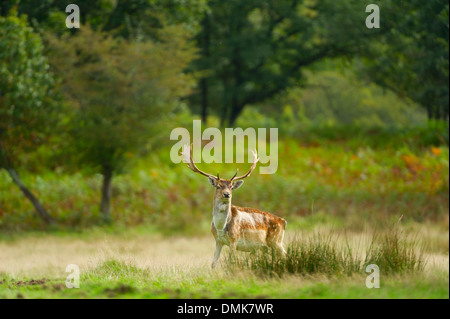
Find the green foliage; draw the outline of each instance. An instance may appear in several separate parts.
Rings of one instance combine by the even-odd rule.
[[[255,207],[285,217],[292,228],[309,228],[330,223],[340,228],[361,230],[364,224],[379,225],[388,220],[396,219],[403,214],[407,222],[436,222],[445,227],[448,210],[448,146],[418,148],[401,141],[400,137],[386,134],[380,136],[343,130],[337,133],[332,129],[328,129],[338,137],[347,136],[344,140],[319,138],[300,142],[294,139],[280,140],[278,172],[273,175],[254,174],[234,195],[233,203],[240,206]],[[205,179],[190,172],[183,164],[172,164],[169,157],[170,147],[165,147],[136,160],[135,165],[124,174],[116,177],[112,189],[112,202],[115,209],[110,215],[118,227],[146,225],[164,233],[210,233],[210,215],[214,190]],[[100,175],[87,176],[59,168],[55,171],[42,170],[38,176],[29,174],[23,176],[24,182],[34,186],[34,191],[48,206],[49,211],[59,220],[61,229],[72,228],[83,229],[98,225],[99,214],[97,209],[98,193],[102,180]],[[11,184],[7,175],[3,172],[0,176],[0,229],[22,230],[41,229],[44,225],[30,213],[30,204],[23,201],[21,194]],[[248,164],[200,164],[199,168],[219,172],[225,176],[232,176],[237,167],[242,171],[248,170]],[[392,144],[382,144],[385,139],[392,139]]]
[[[449,113],[448,109],[449,101],[449,9],[448,1],[442,0],[425,1],[415,0],[402,3],[398,10],[402,13],[393,21],[385,36],[371,44],[369,58],[364,59],[364,64],[361,68],[364,73],[378,84],[395,92],[400,96],[407,97],[426,108],[430,119],[448,120]]]
[[[69,125],[70,147],[73,151],[72,155],[84,166],[118,171],[131,159],[141,155],[150,145],[154,145],[163,127],[176,120],[175,111],[181,106],[178,98],[188,92],[190,85],[190,78],[183,74],[183,67],[193,58],[193,51],[186,43],[185,33],[177,27],[169,27],[162,32],[169,32],[173,35],[163,44],[150,41],[140,42],[131,42],[113,38],[85,27],[76,36],[66,36],[59,38],[49,36],[49,43],[51,50],[52,64],[57,74],[64,79],[62,88],[70,104],[69,115]]]
[[[106,31],[116,36],[129,39],[158,38],[158,32],[165,24],[176,25],[182,24],[185,29],[192,34],[197,31],[200,17],[206,6],[206,0],[78,0],[76,3],[80,10],[81,26],[89,25],[96,31]],[[59,35],[67,33],[75,34],[75,30],[70,30],[65,27],[65,21],[68,14],[64,11],[68,5],[74,3],[72,0],[46,0],[40,1],[38,6],[34,0],[7,0],[4,4],[0,4],[0,15],[5,15],[15,5],[20,14],[25,14],[36,29],[43,29]]]
[[[154,30],[160,28],[167,23],[171,25],[183,25],[184,29],[193,34],[198,30],[198,26],[202,12],[206,7],[206,0],[118,0],[115,4],[104,24],[103,30],[111,30],[116,34],[126,38],[139,37],[158,37]]]
[[[302,87],[293,87],[273,98],[245,109],[237,123],[238,127],[278,127],[280,133],[292,136],[299,131],[304,131],[306,136],[319,127],[328,127],[336,129],[348,127],[349,137],[354,133],[351,127],[358,127],[361,131],[380,130],[397,130],[408,127],[412,129],[417,129],[426,124],[426,113],[420,106],[398,98],[395,94],[376,85],[359,80],[352,69],[341,72],[337,71],[339,63],[321,63],[321,69],[314,72],[305,72],[308,84]]]
[[[208,1],[210,9],[203,18],[202,29],[197,38],[202,55],[195,63],[194,68],[203,72],[202,76],[206,83],[200,84],[201,88],[193,98],[195,105],[202,103],[205,109],[205,98],[214,107],[208,110],[221,118],[223,123],[233,125],[245,106],[261,102],[272,97],[302,80],[304,68],[324,59],[355,54],[364,43],[370,39],[370,33],[359,23],[365,19],[365,13],[361,8],[360,1],[349,0],[344,2],[328,1],[269,0],[267,1],[254,0],[250,1]]]
[[[47,35],[53,69],[62,79],[62,87],[67,103],[67,118],[61,125],[67,130],[66,139],[62,140],[65,156],[71,155],[69,166],[77,164],[84,169],[103,174],[101,210],[106,221],[110,221],[109,212],[111,192],[111,183],[113,175],[119,173],[133,160],[157,145],[164,135],[160,132],[169,124],[177,123],[177,113],[184,108],[180,98],[188,93],[192,85],[191,77],[182,72],[194,56],[194,49],[187,43],[188,35],[180,26],[168,26],[159,31],[167,40],[163,42],[126,40],[93,30],[86,26],[73,36],[66,35],[58,37],[51,34]]]
[[[202,76],[192,99],[196,104],[201,99],[204,79],[208,79],[206,97],[214,104],[216,117],[209,117],[216,124],[241,112],[244,105],[250,105],[237,123],[243,127],[278,127],[281,134],[279,175],[255,177],[255,186],[240,195],[244,203],[295,218],[311,215],[311,202],[320,211],[319,216],[330,216],[340,223],[354,217],[356,211],[368,219],[380,219],[408,210],[414,220],[440,220],[448,204],[448,172],[448,123],[434,120],[424,127],[424,115],[415,104],[401,101],[392,94],[356,79],[350,71],[361,71],[352,62],[349,72],[336,72],[343,67],[341,58],[337,63],[329,58],[367,53],[367,42],[390,45],[394,33],[382,41],[383,30],[369,30],[360,27],[367,15],[358,1],[231,1],[193,2],[185,0],[123,1],[79,1],[83,29],[67,31],[63,26],[66,1],[43,0],[40,7],[27,0],[5,2],[10,9],[15,4],[46,36],[52,69],[60,77],[64,111],[57,114],[60,119],[57,132],[54,124],[53,83],[39,38],[27,26],[24,30],[25,18],[2,17],[2,75],[0,82],[10,92],[0,98],[2,114],[0,132],[3,156],[22,163],[40,176],[25,175],[25,180],[36,184],[36,191],[46,199],[64,226],[84,227],[97,220],[99,214],[91,208],[95,201],[94,190],[102,186],[100,176],[85,177],[78,170],[105,174],[105,168],[115,173],[130,172],[117,178],[111,191],[122,214],[114,215],[121,225],[135,225],[150,222],[163,226],[165,232],[183,231],[190,232],[208,228],[202,204],[210,200],[206,185],[194,177],[180,180],[186,171],[170,163],[167,148],[157,152],[156,147],[169,147],[168,129],[178,126],[181,112],[183,122],[192,121],[183,97],[191,92],[193,78],[186,74],[186,67],[194,57],[192,35],[201,23],[201,29],[195,40],[202,56],[189,67]],[[2,174],[2,188],[6,195],[1,200],[2,227],[29,229],[42,226],[29,215],[29,208],[7,184],[8,178]],[[389,30],[406,21],[422,21],[433,10],[435,2],[420,14],[404,10],[412,17],[402,20],[396,2],[386,1],[383,8],[383,27]],[[52,130],[53,145],[47,145],[32,153],[47,135],[47,130]],[[447,60],[429,56],[440,69]],[[402,43],[411,34],[402,29]],[[20,48],[21,56],[7,51]],[[12,113],[10,105],[14,97],[16,104]],[[440,27],[442,21],[438,20],[432,29]],[[11,87],[10,77],[18,82]],[[26,220],[23,226],[18,222],[22,217]],[[284,162],[291,158],[303,160]],[[199,197],[191,197],[200,191]]]
[[[47,138],[55,123],[55,104],[56,96],[54,88],[55,82],[52,75],[49,71],[49,66],[47,60],[43,54],[43,47],[41,39],[28,25],[24,17],[19,18],[13,10],[8,17],[0,17],[0,168],[7,166],[19,165],[20,159],[28,152],[33,150]]]
[[[4,11],[8,11],[10,7],[15,7],[20,14],[26,15],[30,23],[37,29],[43,29],[50,30],[56,34],[60,34],[71,31],[65,27],[66,16],[69,14],[64,11],[68,5],[74,3],[74,1],[66,0],[41,0],[37,6],[36,1],[30,0],[9,0],[4,6]],[[81,24],[90,24],[97,28],[101,26],[108,17],[109,14],[115,1],[109,0],[79,0],[75,3],[80,9]]]

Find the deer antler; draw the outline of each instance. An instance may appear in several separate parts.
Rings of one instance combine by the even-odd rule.
[[[219,174],[217,174],[217,177],[213,175],[204,172],[198,169],[195,164],[193,160],[192,153],[192,145],[189,145],[185,144],[182,151],[183,162],[186,163],[189,168],[193,171],[200,174],[213,179],[219,180]]]
[[[251,166],[249,171],[244,175],[237,177],[236,176],[238,172],[238,169],[235,174],[231,179],[231,181],[235,180],[234,181],[243,179],[247,177],[252,173],[255,168],[257,163],[259,160],[259,158],[257,156],[257,152],[252,150],[253,156],[253,162]]]

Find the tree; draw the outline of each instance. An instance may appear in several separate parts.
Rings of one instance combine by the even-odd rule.
[[[26,153],[34,151],[44,141],[55,122],[55,103],[56,97],[54,89],[55,82],[50,72],[47,60],[43,54],[43,46],[40,37],[28,26],[24,17],[18,18],[16,12],[12,11],[8,17],[0,17],[0,167],[7,171],[15,184],[19,187],[25,196],[31,201],[40,217],[47,223],[52,223],[53,220],[34,194],[27,188],[21,180],[17,171],[21,164],[21,156]]]
[[[158,38],[158,34],[157,30],[165,25],[178,25],[182,24],[185,29],[193,34],[197,31],[202,11],[206,8],[206,4],[207,0],[118,0],[115,4],[102,28],[105,31],[112,31],[116,34],[125,38],[136,37]]]
[[[246,1],[234,0],[224,1],[212,0],[208,2],[210,11],[206,11],[197,41],[202,54],[200,58],[194,62],[193,69],[204,73],[198,84],[199,89],[190,97],[194,105],[202,105],[201,112],[205,117],[207,104],[214,104],[215,108],[208,111],[213,111],[221,117],[223,123],[233,125],[246,105],[259,103],[278,94],[287,88],[304,80],[302,71],[318,61],[328,58],[351,56],[364,50],[368,41],[381,32],[376,30],[368,30],[365,26],[365,7],[360,1],[348,0],[344,1],[274,0],[250,0]]]
[[[47,0],[40,0],[37,6],[35,0],[3,0],[0,4],[0,15],[6,15],[12,7],[16,6],[19,14],[26,14],[33,26],[52,31],[57,34],[69,33],[74,34],[75,30],[65,29],[65,20],[67,16],[65,9],[69,4],[76,3],[80,10],[81,25],[90,25],[92,29],[106,31],[123,38],[149,37],[154,38],[157,34],[157,29],[167,24],[173,25],[182,24],[189,32],[196,33],[201,14],[205,7],[207,0],[89,0]]]
[[[81,24],[89,23],[96,28],[100,27],[108,17],[113,7],[113,1],[105,0],[79,0],[75,1],[69,0],[42,0],[37,3],[33,0],[2,0],[0,7],[0,15],[7,15],[10,9],[15,7],[20,15],[26,15],[30,24],[35,28],[38,24],[40,28],[52,29],[52,31],[59,34],[70,31],[65,26],[65,20],[68,14],[64,11],[69,4],[76,4],[80,9]]]
[[[194,49],[186,43],[186,34],[183,29],[175,26],[163,28],[161,38],[168,39],[164,42],[146,41],[141,42],[111,37],[104,33],[94,31],[85,25],[74,37],[66,35],[60,38],[49,36],[49,46],[51,50],[51,63],[57,74],[63,78],[62,89],[73,107],[70,111],[72,120],[68,126],[72,154],[83,168],[87,167],[103,175],[102,194],[100,210],[106,220],[110,220],[111,185],[114,174],[120,173],[131,158],[139,157],[172,119],[179,104],[179,97],[188,93],[192,84],[189,76],[182,71],[194,56]]]
[[[363,60],[364,64],[361,67],[361,71],[370,79],[379,85],[395,92],[400,96],[408,98],[424,107],[427,111],[429,119],[436,119],[448,121],[449,116],[449,6],[446,0],[432,0],[428,1],[410,0],[397,5],[398,11],[402,13],[394,23],[384,37],[371,45],[370,55]]]

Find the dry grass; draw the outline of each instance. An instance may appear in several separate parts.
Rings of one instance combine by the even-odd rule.
[[[128,236],[124,238],[117,235],[106,235],[101,238],[88,238],[84,239],[52,236],[47,236],[19,239],[12,242],[0,242],[0,272],[16,277],[27,276],[66,277],[65,269],[68,264],[77,264],[82,269],[86,270],[95,266],[105,260],[112,259],[133,262],[136,266],[156,270],[168,269],[175,267],[179,267],[184,269],[201,268],[209,264],[214,246],[213,239],[208,237],[196,238],[187,238],[181,237],[163,238],[153,235],[144,235]]]
[[[162,237],[157,235],[136,233],[52,235],[34,235],[0,240],[0,298],[18,298],[19,295],[26,298],[412,298],[448,298],[448,279],[449,259],[448,254],[431,253],[426,256],[428,260],[425,271],[417,275],[395,274],[383,278],[383,288],[376,291],[365,288],[365,273],[356,273],[350,276],[331,276],[320,273],[297,275],[288,275],[281,277],[257,277],[251,271],[237,270],[230,275],[223,266],[214,271],[209,270],[215,244],[212,236],[196,237]],[[370,242],[370,235],[353,233],[336,233],[336,250],[349,245],[356,250],[363,251]],[[81,270],[81,289],[66,289],[64,283],[67,274],[65,270],[68,264],[78,264]],[[286,243],[294,237],[294,232],[287,232]],[[221,258],[223,262],[229,249],[225,249]],[[313,236],[312,232],[306,232],[304,236]]]
[[[0,272],[13,277],[38,277],[61,278],[66,276],[65,269],[68,264],[78,264],[82,270],[92,269],[103,262],[109,260],[117,260],[130,263],[140,268],[146,268],[153,272],[171,272],[175,273],[186,272],[209,271],[215,244],[212,236],[198,237],[163,237],[151,234],[107,234],[92,236],[57,236],[53,235],[31,236],[5,241],[0,241]],[[364,253],[370,244],[372,237],[370,233],[351,233],[335,232],[333,236],[337,248],[349,246],[353,252],[365,258]],[[449,268],[449,260],[448,253],[437,253],[433,251],[427,251],[425,256],[427,260],[426,269],[431,270],[436,268],[445,270]],[[287,232],[285,242],[290,242],[296,235],[292,232]],[[305,239],[313,233],[305,233]],[[223,253],[222,260],[227,252],[226,248]]]

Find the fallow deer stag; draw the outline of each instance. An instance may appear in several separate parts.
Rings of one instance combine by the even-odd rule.
[[[243,180],[251,174],[255,168],[258,161],[256,152],[253,152],[253,162],[249,171],[245,174],[241,176],[237,176],[238,170],[231,179],[224,179],[204,172],[198,169],[195,164],[192,157],[192,151],[190,145],[185,145],[182,152],[183,162],[193,171],[207,177],[211,185],[216,188],[213,207],[213,218],[211,226],[211,230],[216,242],[216,246],[212,266],[213,270],[216,267],[223,245],[229,246],[232,252],[236,250],[245,251],[253,251],[258,248],[264,247],[268,247],[283,255],[286,254],[283,244],[283,239],[287,222],[286,220],[270,213],[261,211],[257,209],[236,206],[231,204],[232,191],[238,188],[243,184]]]

